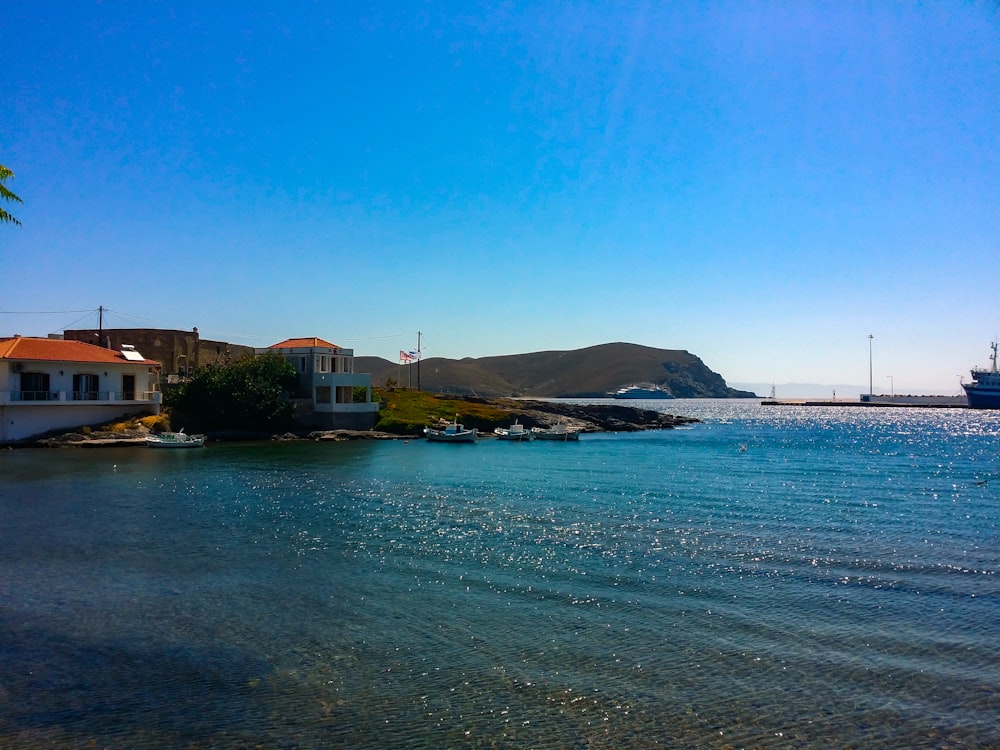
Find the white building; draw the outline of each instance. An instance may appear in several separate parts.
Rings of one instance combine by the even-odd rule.
[[[158,362],[146,359],[132,347],[123,346],[119,352],[83,342],[55,339],[14,336],[0,339],[0,444],[25,440],[56,430],[66,430],[87,425],[100,424],[140,413],[159,414],[162,395],[155,390]]]
[[[257,350],[257,354],[278,353],[295,368],[298,378],[298,389],[294,395],[297,417],[301,423],[323,429],[369,429],[377,422],[380,404],[372,401],[371,375],[354,373],[354,352],[318,338],[292,338],[263,349]]]

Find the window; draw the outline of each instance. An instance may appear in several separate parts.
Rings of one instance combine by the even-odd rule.
[[[48,373],[24,372],[20,374],[21,380],[21,400],[30,401],[39,401],[50,400],[51,397],[49,392],[50,382],[50,377]]]
[[[330,386],[318,386],[315,390],[315,402],[319,404],[330,404],[332,395]]]

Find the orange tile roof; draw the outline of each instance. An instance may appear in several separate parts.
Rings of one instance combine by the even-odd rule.
[[[0,359],[113,364],[123,364],[128,362],[121,352],[78,341],[28,337],[13,337],[11,338],[0,338]],[[148,366],[159,365],[155,360],[145,359],[134,361],[135,364],[143,364]]]
[[[312,338],[291,338],[273,345],[267,348],[274,349],[301,348],[333,348],[338,349],[342,348],[335,344],[331,343],[319,338],[314,337]]]

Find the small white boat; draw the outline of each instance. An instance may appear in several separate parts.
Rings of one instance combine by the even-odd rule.
[[[574,430],[567,427],[565,423],[561,421],[547,428],[541,428],[537,427],[532,430],[534,437],[541,440],[574,441],[579,441],[580,430]]]
[[[167,432],[146,436],[146,446],[152,448],[192,448],[203,447],[205,440],[205,436],[201,435],[187,435],[182,429],[178,432]]]
[[[534,437],[534,433],[526,429],[517,420],[508,428],[497,427],[494,431],[499,440],[520,441],[531,441]]]
[[[463,424],[458,423],[456,416],[456,420],[446,425],[443,429],[439,429],[428,427],[423,428],[427,440],[437,442],[476,443],[478,436],[478,432],[476,428],[466,429]]]

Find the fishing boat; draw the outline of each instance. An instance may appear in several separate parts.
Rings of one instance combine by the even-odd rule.
[[[428,427],[423,428],[427,440],[435,442],[470,443],[476,443],[478,436],[478,432],[476,428],[466,429],[462,424],[457,422],[457,416],[455,421],[446,424],[443,429]]]
[[[509,428],[496,427],[494,431],[498,439],[512,441],[531,441],[535,436],[533,432],[526,429],[516,420]]]
[[[533,434],[536,439],[543,440],[570,441],[579,441],[580,430],[574,430],[569,428],[564,422],[561,421],[547,428],[542,428],[536,427],[532,429]]]
[[[672,399],[676,397],[669,391],[656,384],[647,386],[633,385],[624,387],[610,394],[611,397],[617,399]]]
[[[969,408],[981,409],[1000,409],[1000,374],[997,363],[997,342],[992,342],[991,347],[991,369],[971,369],[971,375],[974,382],[961,385],[965,391]]]
[[[205,440],[205,436],[201,435],[187,435],[182,429],[178,432],[166,432],[147,436],[145,440],[147,447],[154,448],[179,449],[203,447]]]

